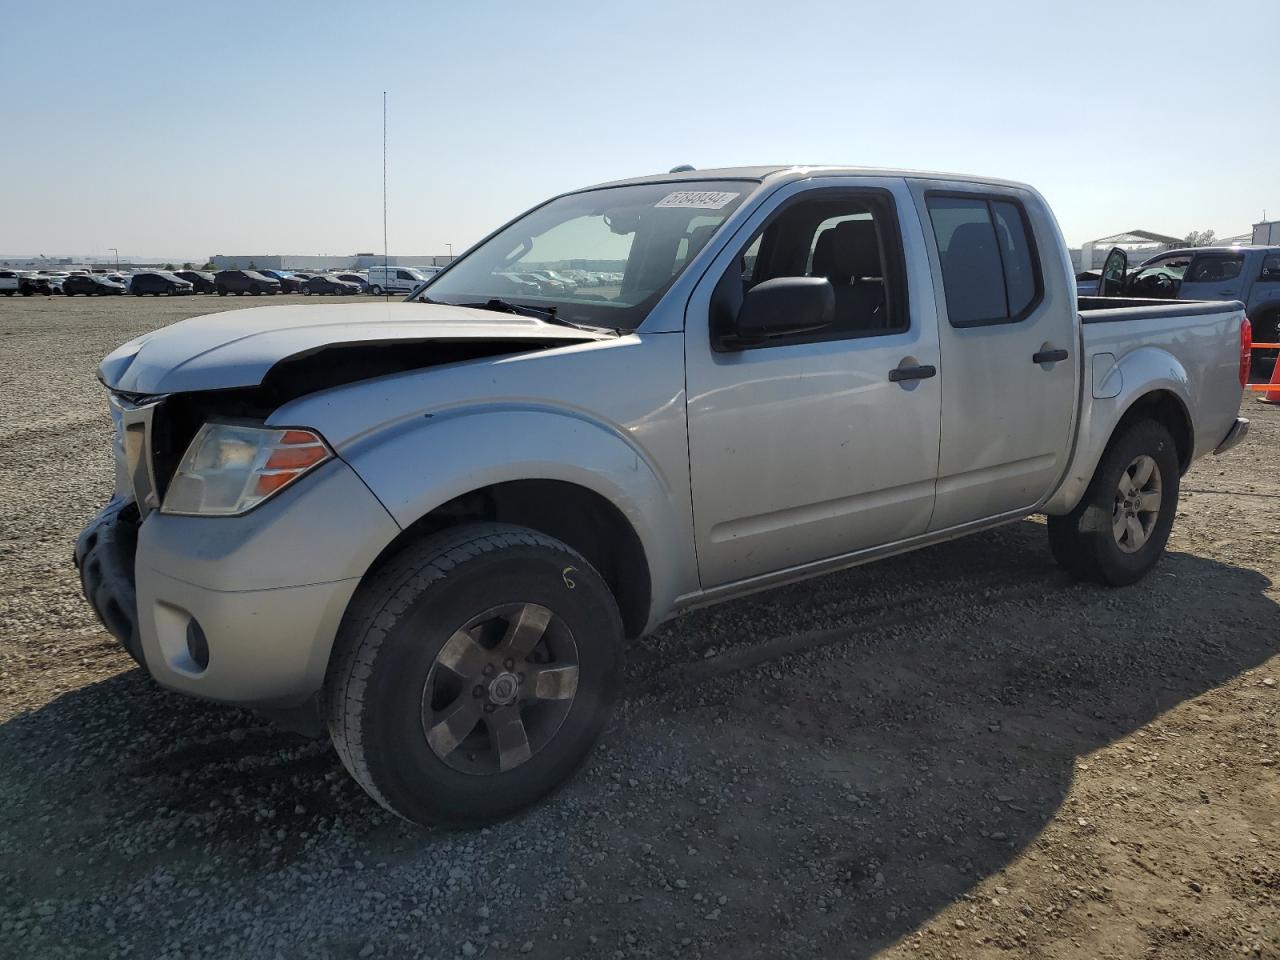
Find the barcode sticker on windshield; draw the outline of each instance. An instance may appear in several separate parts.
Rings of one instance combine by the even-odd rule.
[[[739,193],[731,192],[697,191],[678,191],[671,193],[654,205],[659,208],[672,207],[700,209],[720,209],[741,195]]]

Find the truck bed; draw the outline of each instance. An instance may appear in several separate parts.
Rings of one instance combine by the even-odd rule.
[[[1102,297],[1078,297],[1084,360],[1084,424],[1091,423],[1092,407],[1125,397],[1133,382],[1141,381],[1154,386],[1167,383],[1171,392],[1184,394],[1194,435],[1195,457],[1212,451],[1235,422],[1242,392],[1236,376],[1240,360],[1240,326],[1244,318],[1244,305],[1237,301],[1188,301]]]
[[[1244,310],[1244,305],[1238,301],[1188,301],[1167,299],[1078,296],[1077,305],[1083,323],[1113,322],[1149,318],[1195,317]]]

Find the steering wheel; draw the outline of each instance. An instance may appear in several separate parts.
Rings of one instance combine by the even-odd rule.
[[[1150,278],[1155,293],[1166,296],[1173,296],[1176,292],[1176,281],[1170,275],[1163,273],[1159,273]]]

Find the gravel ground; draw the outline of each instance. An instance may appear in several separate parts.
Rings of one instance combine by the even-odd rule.
[[[79,595],[69,553],[78,527],[106,498],[110,470],[105,399],[92,374],[99,357],[129,337],[188,315],[248,304],[204,297],[187,300],[0,300],[0,562],[0,957],[875,957],[1199,958],[1280,955],[1280,590],[1271,580],[1280,560],[1280,408],[1245,400],[1254,433],[1225,459],[1201,461],[1187,477],[1168,557],[1144,583],[1119,591],[1071,584],[1053,565],[1037,520],[693,614],[671,623],[631,652],[627,697],[598,751],[566,789],[525,816],[479,832],[421,831],[388,817],[351,782],[326,742],[301,740],[252,715],[167,694],[147,680],[96,624]]]

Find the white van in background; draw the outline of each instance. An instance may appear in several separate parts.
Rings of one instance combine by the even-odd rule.
[[[422,273],[417,268],[396,266],[371,266],[368,270],[368,293],[377,296],[387,293],[409,293],[428,278],[429,274]]]

